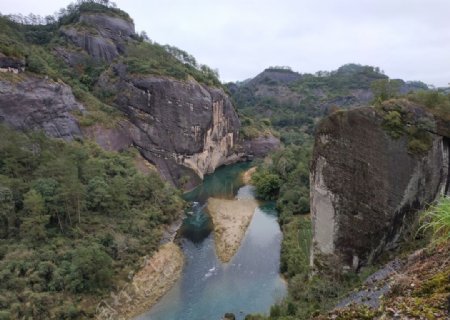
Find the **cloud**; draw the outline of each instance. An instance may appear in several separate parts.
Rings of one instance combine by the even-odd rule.
[[[134,17],[137,30],[145,30],[152,39],[160,43],[175,45],[193,54],[199,62],[218,68],[223,81],[242,80],[254,76],[267,67],[273,65],[288,65],[300,72],[311,72],[335,69],[345,63],[353,62],[378,66],[390,76],[407,80],[420,80],[439,86],[447,85],[450,80],[450,20],[448,16],[450,5],[449,0],[339,0],[319,0],[315,1],[297,0],[219,0],[215,1],[199,0],[160,0],[156,1],[116,0],[117,5]],[[20,12],[25,14],[31,11],[45,15],[67,5],[69,1],[49,1],[3,0],[0,9],[3,13]]]

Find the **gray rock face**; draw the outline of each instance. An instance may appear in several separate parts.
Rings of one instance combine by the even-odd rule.
[[[129,40],[135,33],[134,25],[132,21],[128,21],[122,18],[115,17],[105,14],[82,14],[79,20],[79,24],[61,28],[61,32],[70,42],[86,51],[90,56],[99,61],[110,62],[120,54],[124,52],[125,48],[124,43]],[[65,59],[70,58],[68,62],[78,59],[64,52],[59,52]]]
[[[121,92],[114,102],[126,115],[132,125],[129,133],[134,145],[138,147],[145,158],[155,164],[165,178],[177,185],[186,184],[185,187],[194,186],[206,174],[211,173],[218,167],[238,160],[244,155],[236,150],[240,125],[238,117],[228,96],[220,89],[208,87],[200,84],[193,80],[185,82],[161,77],[148,76],[140,78],[130,77],[123,71],[124,66],[118,65],[113,67],[119,76],[119,81],[112,79],[107,74],[101,77],[98,84],[98,88],[112,92]]]
[[[382,251],[395,245],[402,234],[408,227],[408,223],[414,219],[418,210],[435,200],[439,194],[446,192],[449,169],[449,144],[447,138],[433,133],[432,145],[429,151],[424,155],[411,154],[408,150],[406,136],[396,140],[390,137],[382,127],[382,117],[372,108],[367,107],[346,112],[336,112],[321,122],[317,132],[311,170],[311,209],[314,233],[312,261],[318,267],[339,263],[341,266],[356,269],[361,265],[372,262]]]
[[[93,14],[85,13],[87,14],[82,14],[79,21],[89,26],[96,28],[100,35],[106,38],[110,38],[117,42],[129,38],[135,34],[135,30],[134,23],[130,20],[125,20],[124,18],[116,17],[111,16],[106,14],[99,14],[97,13]]]
[[[281,143],[279,139],[271,135],[265,136],[258,137],[252,140],[244,141],[243,145],[246,154],[251,157],[263,157],[271,151],[279,149],[281,145]]]
[[[48,136],[70,140],[81,137],[81,132],[79,127],[75,118],[71,113],[76,111],[81,112],[84,110],[83,106],[76,102],[71,90],[67,85],[40,78],[28,77],[18,83],[0,80],[0,121],[20,130],[43,130]]]

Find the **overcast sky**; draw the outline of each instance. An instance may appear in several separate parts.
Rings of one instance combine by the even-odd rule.
[[[222,81],[243,80],[254,76],[269,66],[282,65],[291,66],[295,71],[312,73],[321,70],[334,70],[343,64],[351,62],[379,66],[389,77],[410,80],[419,80],[438,86],[447,86],[450,81],[450,0],[245,0],[115,0],[118,7],[129,13],[134,20],[137,31],[146,31],[150,38],[158,43],[174,45],[194,55],[197,61],[218,69]],[[31,12],[42,15],[51,14],[68,4],[71,0],[0,0],[0,10],[1,14],[18,13],[27,14]]]

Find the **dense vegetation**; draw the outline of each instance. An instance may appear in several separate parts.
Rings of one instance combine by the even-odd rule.
[[[132,151],[118,154],[104,151],[94,144],[77,142],[69,143],[49,139],[40,134],[25,135],[0,126],[0,254],[0,319],[47,319],[52,318],[65,319],[86,318],[92,316],[94,304],[112,288],[127,280],[127,274],[137,268],[141,258],[152,253],[159,244],[163,224],[171,222],[182,211],[183,203],[177,191],[162,182],[156,173],[144,175],[136,171],[133,162],[135,155]]]
[[[252,132],[260,128],[260,121],[269,121],[280,134],[283,142],[288,143],[301,144],[302,133],[313,134],[315,124],[319,118],[336,109],[359,106],[361,102],[356,92],[363,91],[370,93],[371,82],[388,78],[377,68],[352,64],[348,64],[335,71],[320,71],[315,74],[299,74],[287,68],[269,68],[255,78],[246,82],[235,85],[229,84],[228,86],[242,116],[252,118],[252,123],[243,123],[243,133]]]
[[[222,86],[218,78],[218,72],[213,70],[205,65],[198,64],[194,58],[186,52],[175,47],[166,45],[164,46],[154,43],[148,39],[143,38],[142,41],[134,43],[129,45],[125,58],[121,62],[127,65],[128,71],[132,74],[148,74],[168,76],[181,80],[187,80],[189,76],[201,83],[211,86],[221,87]]]
[[[258,169],[252,177],[252,182],[255,186],[257,195],[260,199],[277,200],[277,207],[280,212],[280,219],[281,223],[288,222],[292,215],[309,213],[309,161],[311,156],[312,142],[306,140],[302,146],[291,145],[277,151],[270,156],[270,160],[260,165]]]

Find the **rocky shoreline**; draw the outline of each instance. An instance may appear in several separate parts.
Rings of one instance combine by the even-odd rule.
[[[97,307],[97,319],[132,319],[137,316],[146,312],[163,296],[169,291],[180,277],[184,266],[184,256],[182,251],[179,246],[172,242],[168,242],[160,247],[158,251],[149,258],[144,258],[141,269],[135,274],[130,274],[131,282],[120,290],[111,293],[111,299],[102,301]]]

